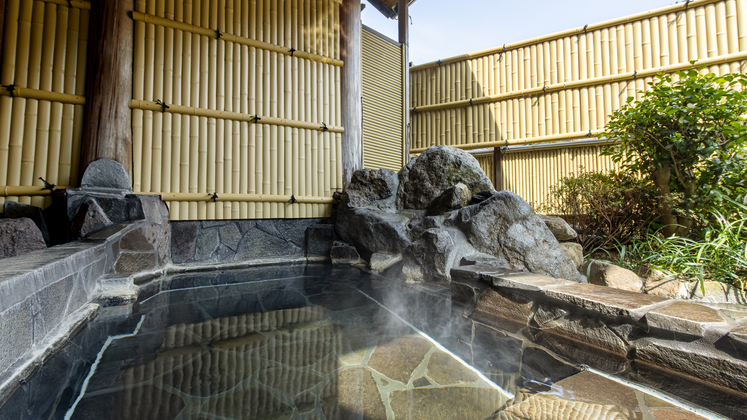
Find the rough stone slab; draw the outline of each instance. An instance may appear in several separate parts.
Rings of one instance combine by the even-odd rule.
[[[34,222],[34,221],[25,217],[15,219],[0,219],[0,258],[13,257],[31,252],[37,250],[46,249],[47,246],[40,230]]]
[[[629,420],[630,418],[621,413],[615,406],[568,399],[556,395],[544,394],[537,394],[522,401],[518,404],[511,405],[488,419],[496,420],[554,419],[595,420]]]
[[[642,291],[644,282],[637,274],[632,271],[607,262],[592,260],[586,262],[580,267],[580,271],[584,273],[588,273],[588,282],[592,284],[600,285],[638,293]]]
[[[473,319],[492,325],[491,319],[495,318],[506,318],[514,320],[524,324],[527,324],[532,315],[533,302],[527,298],[491,288],[487,290],[481,295],[473,312],[470,316]]]
[[[400,337],[390,341],[382,342],[380,341],[369,360],[368,365],[375,370],[391,379],[406,384],[409,382],[412,373],[422,362],[427,352],[432,348],[432,344],[422,338],[416,337]]]
[[[334,238],[334,226],[330,224],[317,224],[308,227],[305,232],[305,237],[306,241],[305,246],[305,252],[307,257],[329,257],[330,252]]]
[[[461,280],[478,281],[488,276],[496,274],[511,274],[515,272],[484,264],[475,264],[473,265],[465,265],[451,269],[451,274],[452,280]]]
[[[436,382],[441,385],[452,385],[473,383],[480,380],[476,373],[466,367],[449,354],[438,351],[430,355],[426,370],[426,374]]]
[[[104,293],[100,294],[99,301],[102,307],[120,306],[132,304],[137,300],[140,288],[137,286],[133,286],[133,288],[129,290],[122,290]]]
[[[565,395],[572,395],[573,399],[587,402],[613,406],[627,417],[634,418],[636,411],[640,411],[640,405],[636,391],[632,388],[626,386],[589,371],[583,371],[557,383],[558,387],[562,389]]]
[[[743,392],[747,392],[747,361],[739,360],[719,351],[702,345],[668,340],[650,339],[636,341],[636,358],[659,367],[669,368],[704,380],[708,382],[723,386]]]
[[[654,282],[647,279],[647,280],[644,286],[644,292],[648,294],[666,297],[669,297],[681,299],[686,299],[691,295],[687,282],[672,278],[663,278]]]
[[[578,319],[559,319],[544,326],[542,331],[547,331],[558,336],[571,339],[584,344],[589,345],[609,351],[622,356],[626,355],[628,351],[627,343],[620,338],[618,334],[605,324],[598,319],[582,317]]]
[[[747,292],[743,291],[738,288],[731,285],[714,281],[708,281],[704,283],[705,295],[703,292],[699,283],[700,282],[691,282],[690,287],[692,299],[705,302],[716,303],[726,303],[747,305]]]
[[[486,280],[492,283],[494,287],[503,287],[521,290],[532,291],[543,291],[550,288],[565,285],[573,285],[577,283],[568,280],[558,279],[552,277],[539,274],[527,273],[512,273],[508,274],[486,274]]]
[[[171,223],[172,228],[171,239],[171,252],[173,262],[177,264],[185,263],[193,261],[195,250],[197,233],[201,222],[193,221],[182,221],[180,222]]]
[[[371,255],[369,263],[371,269],[380,272],[384,271],[402,260],[402,254],[395,254],[375,253]]]
[[[440,388],[428,387],[393,391],[390,395],[391,405],[396,419],[484,419],[488,417],[508,399],[504,394],[493,388],[463,387]]]
[[[546,296],[574,305],[610,316],[622,316],[631,318],[636,321],[641,319],[647,311],[655,308],[669,301],[665,298],[637,293],[591,284],[566,284],[544,290]]]
[[[128,174],[120,163],[109,159],[102,158],[90,163],[86,169],[81,180],[81,187],[106,188],[119,189],[132,191]]]
[[[689,302],[675,301],[668,305],[648,312],[646,315],[646,320],[649,326],[660,329],[670,331],[674,331],[699,336],[703,336],[704,331],[710,326],[714,324],[724,324],[726,321],[719,311],[704,305]]]
[[[114,266],[114,272],[118,274],[131,274],[156,268],[156,256],[154,252],[145,253],[122,251]]]
[[[370,370],[363,368],[352,368],[343,370],[331,380],[323,390],[320,397],[324,404],[324,414],[327,419],[334,420],[345,420],[353,418],[368,419],[386,419],[386,407],[383,402],[375,380]]]

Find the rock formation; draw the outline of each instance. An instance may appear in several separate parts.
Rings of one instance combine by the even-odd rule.
[[[395,264],[386,268],[388,274],[396,273],[411,281],[429,280],[449,281],[451,268],[464,263],[487,263],[512,271],[526,271],[581,282],[585,280],[546,224],[522,198],[509,191],[496,192],[474,157],[464,151],[446,146],[437,146],[428,149],[402,169],[398,175],[386,169],[356,171],[338,210],[335,226],[337,238],[354,246],[363,259],[370,260],[377,271],[382,269],[375,255],[384,254]]]

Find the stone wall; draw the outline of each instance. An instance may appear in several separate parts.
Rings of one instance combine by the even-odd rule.
[[[145,271],[154,271],[164,268],[169,262],[170,229],[166,205],[157,196],[131,196],[143,210],[143,220],[117,224],[89,235],[84,239],[2,260],[0,267],[0,380],[0,395],[9,373],[38,355],[31,350],[43,350],[52,336],[65,337],[70,331],[54,330],[67,318],[72,316],[92,301],[96,302],[101,294],[100,278],[111,273],[126,277]]]
[[[332,244],[333,230],[327,219],[266,219],[260,220],[183,221],[172,222],[171,251],[171,258],[174,264],[221,264],[261,260],[316,258],[327,258]]]

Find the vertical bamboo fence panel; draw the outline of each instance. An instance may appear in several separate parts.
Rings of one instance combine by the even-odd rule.
[[[67,186],[73,184],[77,179],[85,99],[84,98],[90,3],[85,1],[59,2],[32,0],[7,0],[3,24],[2,68],[0,72],[0,174],[0,185],[11,187],[44,187],[43,179],[50,183]],[[0,204],[8,199],[43,207],[49,199],[38,196],[0,196]]]
[[[747,63],[747,0],[694,0],[623,18],[586,26],[538,38],[411,67],[411,95],[412,153],[418,153],[430,146],[445,144],[465,149],[474,149],[571,140],[595,136],[607,123],[609,115],[623,104],[629,96],[637,97],[657,73],[674,71],[691,67],[690,60],[707,67],[702,71],[717,73],[745,71]],[[599,147],[554,151],[508,153],[504,162],[504,186],[537,205],[543,204],[548,188],[583,161],[585,169],[610,168],[607,158],[598,156]],[[554,165],[552,171],[541,165]]]
[[[362,59],[362,72],[363,152],[363,167],[373,169],[383,168],[398,172],[404,164],[403,154],[398,151],[403,150],[405,134],[402,91],[404,82],[402,71],[404,64],[401,44],[387,38],[364,26],[361,37]]]
[[[577,175],[582,171],[592,171],[605,172],[621,169],[620,165],[614,163],[609,156],[601,156],[604,145],[594,144],[579,146],[570,146],[566,143],[555,146],[551,144],[532,146],[518,146],[503,153],[503,175],[504,189],[517,193],[535,208],[541,211],[553,211],[549,206],[548,195],[551,187],[556,184],[564,177]],[[494,170],[493,151],[482,153],[478,151],[474,154],[483,170],[493,182]]]
[[[329,216],[332,192],[341,191],[339,146],[342,130],[339,109],[339,0],[137,0],[135,14],[133,117],[134,191],[141,193],[160,193],[170,206],[172,220],[314,217]]]

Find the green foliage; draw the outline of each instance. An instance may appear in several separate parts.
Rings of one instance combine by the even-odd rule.
[[[565,177],[555,186],[551,187],[548,206],[542,210],[547,213],[553,212],[562,215],[578,233],[578,241],[584,248],[585,254],[595,247],[603,247],[610,243],[617,243],[625,244],[642,234],[654,216],[651,209],[656,206],[655,191],[651,183],[621,172],[601,173],[585,171],[583,169],[576,177]]]
[[[732,284],[744,290],[747,285],[747,205],[725,198],[722,205],[729,211],[725,214],[717,210],[710,210],[709,218],[715,221],[705,231],[703,239],[698,240],[675,236],[665,237],[655,234],[647,234],[643,239],[616,245],[617,257],[613,263],[635,270],[644,264],[685,280],[698,280],[702,289],[704,280],[714,280]]]
[[[681,197],[679,204],[673,206],[669,213],[680,216],[680,223],[689,220],[701,223],[703,230],[708,223],[716,223],[711,210],[724,211],[726,199],[739,200],[745,196],[747,136],[747,93],[742,88],[747,85],[747,76],[737,73],[720,76],[699,73],[696,69],[677,72],[674,76],[659,74],[639,101],[629,97],[627,103],[611,115],[605,136],[620,140],[605,152],[617,162],[621,162],[625,169],[648,176],[661,194],[673,193]],[[663,167],[669,183],[657,179],[657,169],[661,175]],[[666,207],[666,203],[660,200],[660,207]]]

